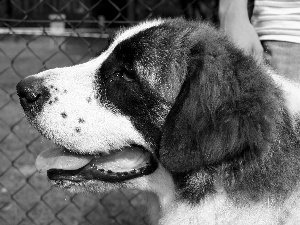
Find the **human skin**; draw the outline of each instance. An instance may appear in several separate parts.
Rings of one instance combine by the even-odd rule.
[[[231,38],[234,43],[242,49],[248,54],[253,54],[255,58],[259,61],[261,61],[263,56],[263,48],[256,32],[249,19],[247,7],[247,0],[220,0],[219,7],[219,13],[218,11],[220,22],[220,26],[225,32],[229,38]]]

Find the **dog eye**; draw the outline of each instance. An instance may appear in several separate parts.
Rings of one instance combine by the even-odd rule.
[[[127,70],[125,69],[119,72],[119,76],[123,78],[125,81],[130,82],[134,81],[134,76]]]

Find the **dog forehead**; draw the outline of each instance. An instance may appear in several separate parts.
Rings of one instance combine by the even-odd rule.
[[[150,28],[156,27],[164,23],[166,21],[162,19],[154,19],[156,20],[152,20],[146,21],[135,26],[129,28],[125,28],[120,30],[116,33],[115,37],[112,42],[107,48],[104,52],[103,52],[96,58],[90,61],[97,65],[98,70],[100,70],[107,61],[110,61],[111,56],[116,55],[115,53],[125,44],[129,42],[132,42],[133,37],[137,35],[138,34],[142,34],[142,33]],[[129,51],[125,52],[129,54],[132,53],[131,49],[126,49]]]
[[[139,33],[152,27],[158,26],[165,22],[161,19],[155,19],[157,20],[146,21],[130,28],[121,30],[118,32],[114,40],[109,48],[111,51],[119,44],[124,41],[129,39],[135,35]]]
[[[185,59],[184,36],[189,30],[178,21],[158,19],[160,20],[147,21],[139,25],[123,30],[119,31],[110,46],[98,57],[99,66],[97,72],[97,80],[101,81],[103,77],[109,77],[115,72],[120,71],[124,68],[133,72],[140,83],[150,88],[150,90],[159,95],[168,102],[173,102],[183,81],[185,72],[184,59]]]

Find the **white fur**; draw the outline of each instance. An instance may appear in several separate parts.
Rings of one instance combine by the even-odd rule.
[[[270,75],[275,82],[283,91],[286,102],[286,105],[291,115],[298,115],[300,112],[300,84],[293,82],[284,77],[279,75],[274,72],[269,72]]]
[[[155,20],[143,22],[137,25],[125,30],[121,30],[116,37],[115,40],[110,47],[110,48],[114,49],[117,45],[119,43],[127,39],[128,39],[138,33],[149,28],[157,26],[163,23],[164,21],[161,19],[157,19]]]
[[[42,113],[32,122],[40,132],[57,143],[66,147],[71,150],[83,153],[108,152],[108,150],[115,149],[130,145],[132,143],[138,144],[148,148],[148,147],[140,133],[134,127],[129,118],[122,114],[116,109],[113,110],[105,105],[99,103],[98,99],[96,99],[97,93],[95,85],[95,79],[96,71],[119,43],[148,28],[159,25],[163,21],[159,20],[155,20],[150,22],[140,24],[118,34],[110,47],[98,57],[86,63],[70,67],[52,69],[33,76],[40,78],[44,78],[43,85],[50,90],[50,97],[51,104],[47,103],[44,105]]]
[[[266,197],[264,200],[257,203],[251,203],[243,205],[234,203],[227,197],[226,193],[221,191],[221,192],[208,196],[198,205],[192,205],[185,202],[176,201],[171,207],[164,209],[163,216],[160,221],[159,225],[194,225],[198,224],[205,225],[275,225],[284,224],[295,225],[300,224],[300,204],[299,191],[293,194],[281,205],[276,205],[272,204],[272,199]]]
[[[36,118],[34,123],[39,131],[49,138],[53,140],[58,144],[62,145],[72,150],[76,151],[93,153],[97,151],[106,152],[111,149],[126,146],[133,142],[140,145],[147,146],[142,137],[134,128],[129,118],[117,112],[114,112],[105,106],[100,104],[98,99],[96,99],[97,94],[93,83],[96,69],[98,68],[98,59],[77,66],[66,68],[55,69],[36,75],[38,77],[44,77],[44,84],[50,91],[50,96],[51,105],[47,101],[41,113]],[[80,124],[79,120],[83,121]]]
[[[105,152],[109,149],[122,147],[134,142],[141,145],[148,146],[140,133],[135,129],[130,119],[116,109],[112,110],[107,106],[100,103],[96,98],[95,75],[96,71],[119,43],[148,28],[162,24],[161,19],[150,22],[144,23],[119,33],[110,47],[98,57],[86,63],[77,66],[50,70],[34,76],[45,78],[44,85],[48,87],[54,86],[50,91],[52,104],[46,104],[41,114],[32,123],[45,135],[59,144],[76,151],[93,153],[100,152]],[[65,187],[76,192],[84,190],[102,192],[120,188],[135,188],[156,193],[159,200],[159,212],[152,208],[151,213],[153,225],[159,220],[159,225],[260,225],[289,224],[293,225],[300,224],[300,219],[298,213],[300,209],[299,201],[300,191],[294,192],[281,206],[272,204],[272,198],[266,197],[263,201],[241,205],[233,203],[221,187],[216,194],[207,196],[199,205],[192,205],[179,199],[176,195],[175,185],[169,172],[161,166],[152,174],[127,181],[121,184],[114,184],[97,181],[90,181],[76,185],[72,184],[69,188],[66,182]],[[293,116],[300,112],[300,87],[275,74],[269,74],[284,92],[288,108]],[[155,77],[151,77],[150,83],[155,83]],[[83,119],[85,123],[78,123],[79,118]],[[61,113],[66,113],[66,118],[62,117]],[[80,127],[80,132],[75,131]]]

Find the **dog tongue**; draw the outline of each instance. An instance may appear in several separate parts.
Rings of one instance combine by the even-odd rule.
[[[45,172],[50,169],[76,170],[88,164],[94,157],[92,156],[81,155],[72,153],[66,150],[66,149],[62,147],[58,147],[50,150],[46,150],[39,154],[37,158],[35,163],[36,167],[39,172]]]
[[[120,151],[108,155],[100,156],[93,156],[76,154],[69,151],[62,147],[57,147],[57,148],[49,150],[44,151],[37,156],[36,163],[36,167],[39,172],[45,172],[50,169],[75,170],[85,166],[90,163],[96,166],[105,170],[111,170],[115,172],[121,172],[128,171],[132,169],[137,169],[145,166],[150,157],[150,152],[145,152],[138,147],[125,147]]]

